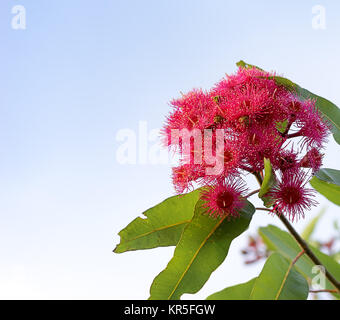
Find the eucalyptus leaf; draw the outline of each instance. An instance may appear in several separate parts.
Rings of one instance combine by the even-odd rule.
[[[250,300],[306,300],[309,292],[309,287],[305,278],[299,273],[291,262],[278,253],[274,253],[269,256],[259,276],[257,277],[250,294]]]
[[[325,212],[326,208],[322,208],[318,215],[311,220],[307,225],[303,231],[302,230],[301,236],[304,240],[309,241],[311,240],[311,236],[314,231],[316,226],[318,222]]]
[[[340,205],[340,171],[333,169],[323,168],[318,171],[310,181],[310,183],[314,189],[324,196],[329,200],[338,205]]]
[[[258,69],[262,71],[264,71],[264,70],[254,65],[246,63],[245,61],[241,60],[235,64],[239,67],[248,68],[254,68]]]
[[[226,288],[209,296],[208,296],[206,300],[249,300],[250,296],[250,294],[254,285],[256,278],[253,278],[247,282]]]
[[[273,225],[259,228],[259,232],[264,242],[270,250],[278,252],[289,260],[293,260],[301,251],[301,249],[293,237],[288,233]],[[339,281],[340,279],[340,265],[331,257],[323,253],[311,245],[308,245],[316,256],[334,277]],[[314,268],[315,265],[307,255],[302,255],[295,264],[298,271],[310,280],[317,276],[318,272],[316,268]],[[334,286],[325,277],[325,289],[334,289]],[[340,297],[338,294],[333,294],[338,298]]]
[[[169,246],[176,246],[185,227],[193,217],[195,207],[200,195],[200,191],[199,189],[184,195],[179,195],[171,197],[144,212],[145,218],[138,217],[132,221],[129,225],[119,232],[120,238],[120,242],[114,250],[115,253],[120,253],[133,250],[149,249],[151,248]]]
[[[245,205],[240,211],[240,217],[231,219],[226,218],[214,219],[208,215],[200,200],[196,205],[195,214],[192,220],[186,227],[176,247],[173,257],[170,261],[167,266],[154,280],[150,289],[150,300],[175,300],[180,298],[183,293],[195,293],[199,291],[208,279],[213,271],[225,260],[232,240],[245,231],[248,227],[255,210],[254,206],[249,202],[245,200]]]

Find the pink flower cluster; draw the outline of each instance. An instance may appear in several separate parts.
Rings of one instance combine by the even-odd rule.
[[[275,82],[275,75],[253,68],[240,68],[236,74],[224,78],[208,91],[194,90],[171,102],[173,109],[167,120],[162,132],[168,147],[174,147],[181,157],[181,164],[173,169],[173,182],[177,192],[182,193],[192,189],[195,183],[204,187],[203,198],[209,213],[214,217],[237,216],[240,208],[243,204],[246,190],[243,178],[245,174],[253,173],[263,176],[264,158],[269,159],[278,177],[278,182],[269,193],[276,208],[294,219],[295,215],[303,215],[304,210],[315,204],[312,193],[305,185],[311,175],[320,168],[323,156],[320,152],[329,132],[329,126],[317,110],[313,100],[302,100]]]

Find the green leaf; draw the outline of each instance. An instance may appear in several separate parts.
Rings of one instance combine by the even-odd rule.
[[[273,204],[273,200],[269,197],[267,195],[268,192],[272,186],[276,183],[276,179],[275,174],[273,171],[272,166],[269,159],[265,158],[264,159],[264,167],[265,173],[262,185],[261,186],[260,191],[258,195],[263,201],[264,205],[267,207],[271,207]]]
[[[340,171],[333,169],[329,169],[325,168],[319,170],[310,181],[310,183],[314,189],[318,191],[319,193],[323,195],[329,200],[338,205],[340,205]]]
[[[199,189],[185,195],[179,195],[168,198],[159,204],[147,210],[144,214],[147,218],[141,218],[139,217],[132,221],[129,225],[119,232],[120,238],[120,242],[114,250],[115,253],[120,253],[133,250],[147,249],[166,246],[173,246],[177,244],[184,229],[187,224],[193,217],[195,206],[199,198],[200,191]]]
[[[309,241],[313,232],[314,232],[315,228],[317,223],[324,213],[326,209],[324,208],[322,208],[318,215],[311,220],[302,232],[301,235],[301,236],[304,240]]]
[[[331,255],[333,259],[339,263],[340,261],[340,252],[338,252],[336,253]]]
[[[255,277],[247,282],[237,285],[226,288],[209,296],[208,296],[206,300],[249,300],[250,294],[256,279]]]
[[[246,69],[256,68],[262,71],[264,71],[264,70],[254,65],[249,64],[245,62],[242,60],[241,60],[235,64],[239,67],[248,68]]]
[[[176,247],[173,258],[170,261],[167,266],[154,280],[150,289],[150,299],[157,300],[175,300],[180,298],[183,293],[195,293],[200,290],[215,269],[223,262],[227,255],[231,241],[245,231],[248,227],[255,209],[253,205],[247,201],[240,212],[240,217],[229,220],[227,218],[215,219],[206,214],[206,209],[202,207],[202,200],[196,204],[195,214],[192,220],[186,227]]]
[[[284,133],[287,128],[288,124],[288,120],[287,119],[281,122],[277,122],[276,125],[277,130],[281,133]]]
[[[206,300],[304,300],[308,298],[309,289],[307,281],[288,260],[278,253],[273,253],[267,260],[259,276],[245,283],[230,287],[210,295]]]
[[[259,231],[262,238],[265,243],[270,250],[278,252],[288,259],[293,260],[301,251],[301,249],[293,237],[288,233],[284,231],[273,225],[268,225],[270,226],[260,228]],[[340,265],[333,259],[329,256],[323,253],[311,245],[308,245],[316,256],[334,277],[339,281],[340,279]],[[306,278],[311,279],[317,275],[316,273],[313,273],[314,264],[307,255],[302,255],[295,264],[295,266],[299,272],[301,272]],[[326,289],[334,289],[333,285],[326,279]],[[334,296],[340,297],[338,294]]]
[[[309,292],[309,287],[306,280],[287,259],[278,253],[273,253],[267,260],[260,274],[257,278],[252,289],[250,296],[250,300],[306,300]]]

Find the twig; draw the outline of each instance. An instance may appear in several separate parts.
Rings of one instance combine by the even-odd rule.
[[[308,292],[315,293],[327,292],[330,293],[335,293],[339,292],[337,290],[327,289],[324,289],[320,290],[311,290]]]
[[[240,168],[248,172],[253,174],[254,172],[255,171],[251,168],[245,165],[241,165]]]
[[[257,180],[261,188],[262,185],[262,182],[263,180],[259,172],[253,172],[253,173]]]
[[[244,197],[247,198],[259,192],[260,190],[261,189],[256,189],[258,190],[255,190],[251,192],[247,195]]]
[[[298,137],[302,135],[301,131],[296,132],[291,134],[288,134],[284,137],[288,138],[286,139]]]
[[[336,291],[340,292],[340,282],[336,280],[334,276],[328,271],[322,263],[315,255],[304,240],[301,237],[286,218],[285,217],[285,216],[275,209],[275,211],[277,214],[279,218],[286,227],[291,234],[295,239],[301,248],[306,254],[314,263],[316,265],[322,265],[325,269],[325,274],[328,280],[339,290]],[[260,184],[261,187],[262,184],[262,180],[261,176],[260,179],[255,175]],[[258,210],[262,210],[267,208],[258,208]],[[273,211],[268,209],[267,209],[266,211]]]
[[[332,274],[329,273],[329,272],[322,263],[315,255],[312,251],[307,244],[296,231],[290,223],[285,217],[284,215],[277,212],[280,220],[281,220],[286,227],[295,239],[303,250],[305,250],[306,255],[313,261],[315,265],[322,265],[325,269],[325,274],[327,278],[338,290],[340,293],[340,284],[335,278]]]
[[[254,208],[257,210],[261,210],[265,211],[272,212],[272,210],[267,208],[263,208],[258,207]]]

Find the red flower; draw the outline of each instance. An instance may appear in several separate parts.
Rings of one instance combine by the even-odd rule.
[[[184,165],[172,168],[172,177],[174,186],[177,193],[182,193],[187,191],[193,187],[193,182],[204,176],[204,171],[202,171],[202,169],[199,165],[195,166],[184,164]]]
[[[312,198],[314,195],[314,190],[305,188],[306,180],[306,176],[303,172],[299,172],[295,174],[282,174],[282,180],[274,187],[273,187],[269,193],[269,195],[275,202],[274,208],[287,215],[293,222],[296,216],[298,219],[300,216],[304,217],[304,210],[310,210],[312,206],[318,203]]]
[[[209,214],[214,217],[225,217],[223,216],[235,217],[239,216],[239,211],[244,205],[246,201],[242,198],[242,194],[246,191],[244,184],[239,180],[233,180],[228,179],[228,181],[221,181],[215,185],[209,186],[207,190],[203,191],[202,198],[205,202],[204,206],[207,208]]]
[[[191,91],[185,95],[178,99],[172,100],[171,105],[174,110],[166,119],[166,124],[163,129],[162,132],[166,139],[166,145],[172,145],[174,142],[172,138],[173,130],[181,130],[185,129],[189,131],[195,129],[199,129],[201,130],[214,124],[214,112],[215,105],[210,96],[201,90],[195,90]]]
[[[330,131],[330,127],[326,120],[322,118],[318,110],[315,106],[315,101],[311,100],[308,100],[303,103],[301,111],[297,115],[296,125],[300,129],[298,133],[302,138],[302,146],[306,145],[308,149],[313,147],[322,148],[323,144],[327,141],[327,137]]]
[[[268,158],[273,162],[277,155],[284,140],[283,140],[281,136],[276,129],[271,128],[267,128],[259,126],[253,126],[243,133],[240,137],[240,145],[244,151],[244,159],[245,163],[251,167],[255,171],[259,171],[263,169],[264,165],[264,158]]]
[[[235,216],[240,203],[240,195],[243,188],[242,175],[257,172],[259,175],[264,168],[264,158],[269,159],[274,169],[281,171],[282,181],[271,191],[277,207],[294,220],[295,216],[302,216],[304,209],[309,209],[316,202],[311,198],[312,192],[304,187],[309,174],[317,171],[321,167],[322,157],[319,151],[323,146],[329,133],[330,126],[321,116],[313,100],[304,100],[295,96],[283,86],[276,84],[275,75],[255,68],[239,68],[236,74],[224,78],[209,91],[205,91],[196,89],[171,102],[173,110],[167,119],[162,132],[168,147],[174,147],[179,154],[182,165],[173,169],[173,182],[177,192],[181,193],[193,188],[194,182],[202,186],[208,187],[208,191],[203,194],[209,211],[212,216]],[[300,150],[288,149],[289,142],[293,137],[301,140]],[[302,150],[308,153],[301,159],[300,154]],[[304,168],[313,168],[309,172]]]
[[[282,173],[286,172],[284,173],[290,172],[290,174],[294,174],[300,168],[300,164],[297,159],[297,153],[295,153],[292,148],[292,150],[282,150],[282,151],[278,153],[277,157],[273,163],[275,167],[275,168],[279,169]]]
[[[302,159],[300,163],[300,166],[306,168],[312,168],[313,172],[313,173],[317,172],[320,168],[322,164],[323,153],[322,155],[316,148],[312,148],[312,149],[307,152],[307,153]]]

